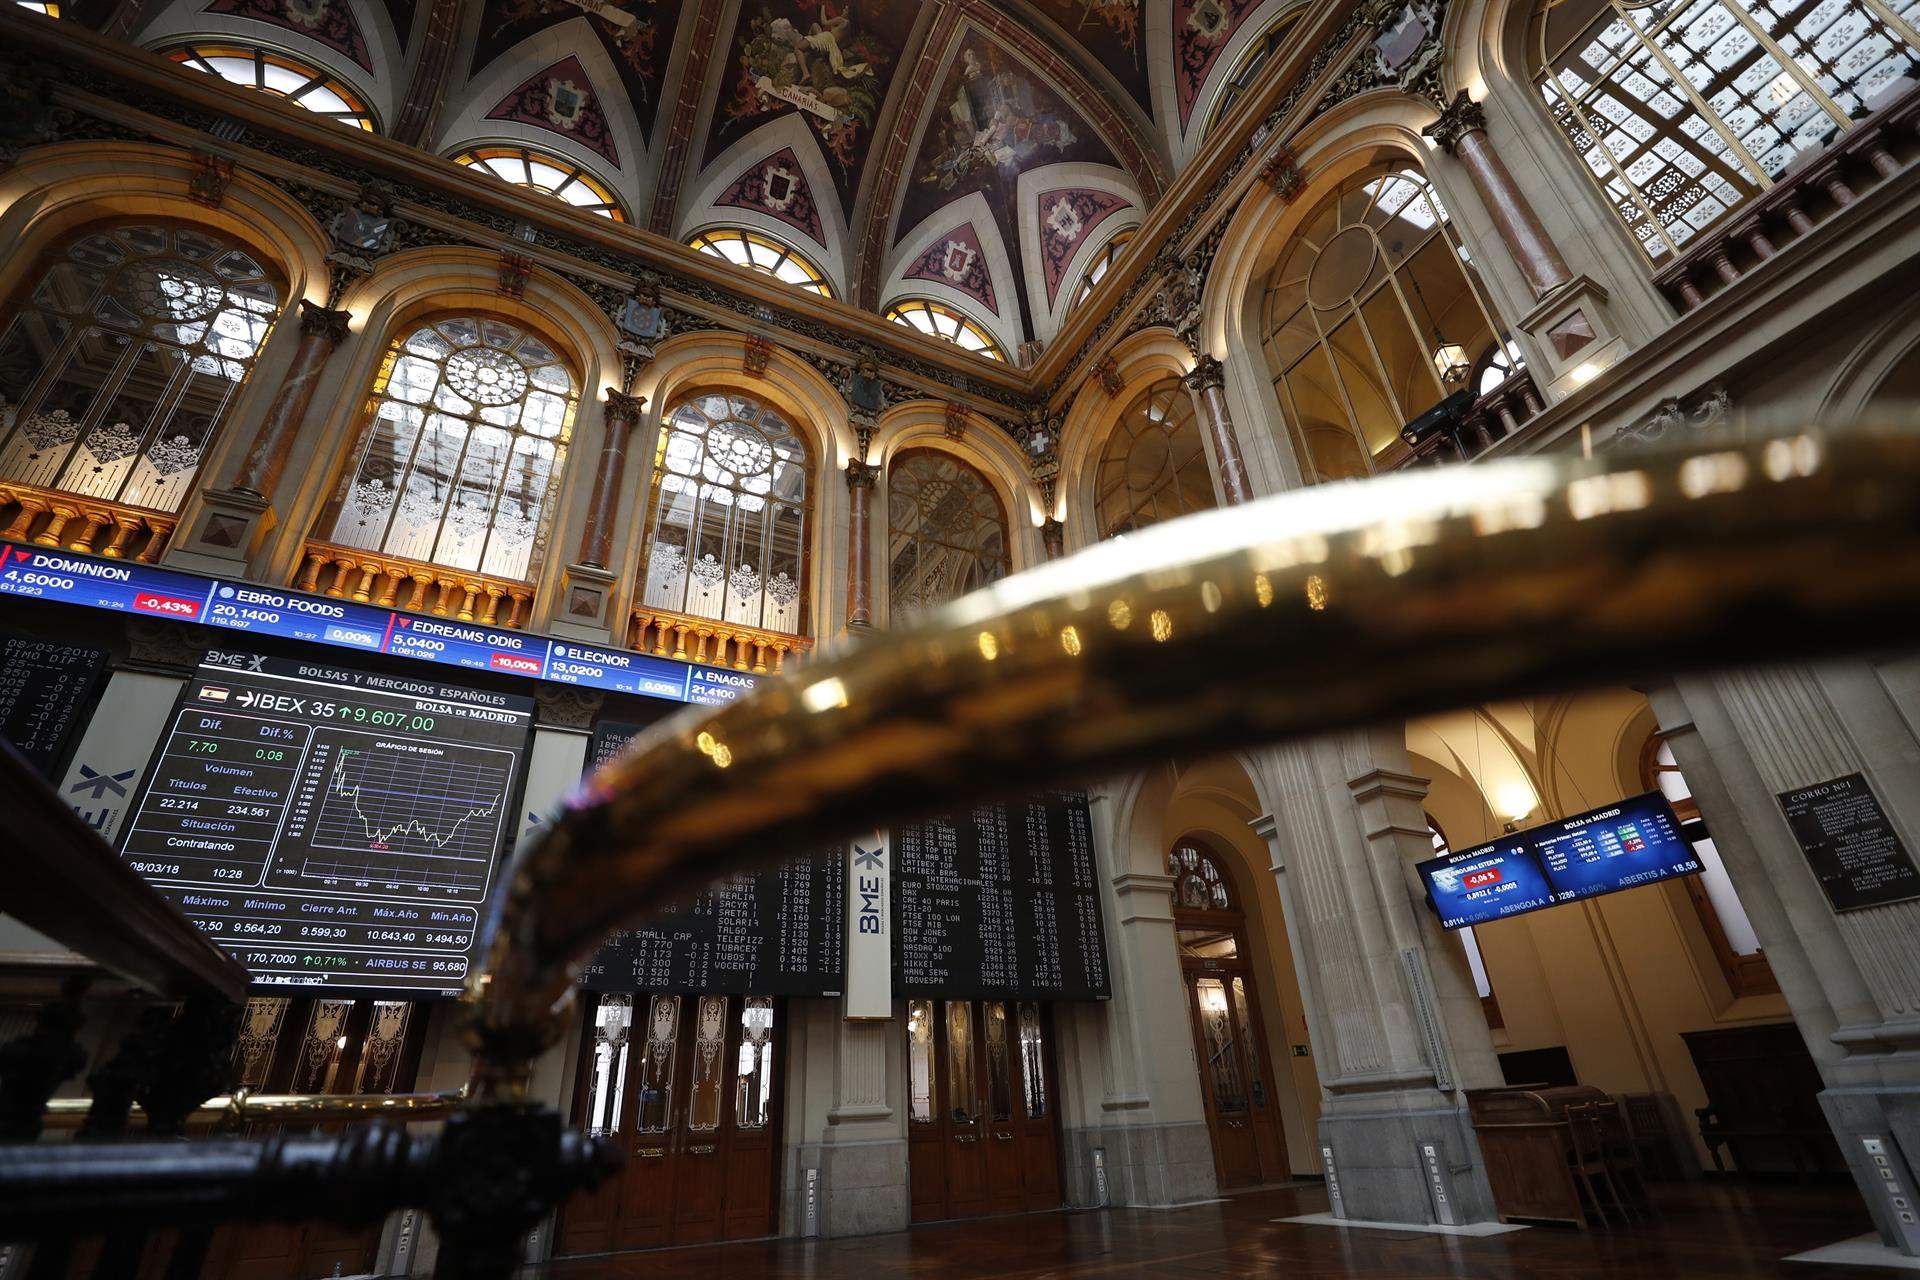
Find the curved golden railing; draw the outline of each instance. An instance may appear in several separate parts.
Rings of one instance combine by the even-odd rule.
[[[486,953],[469,987],[478,1101],[520,1097],[532,1057],[558,1029],[576,969],[609,931],[736,868],[962,802],[1110,772],[1171,753],[1208,752],[1499,697],[1669,675],[1678,670],[1912,642],[1920,598],[1920,434],[1796,438],[1581,460],[1541,456],[1333,484],[1168,523],[1013,577],[929,615],[919,625],[840,650],[717,711],[690,711],[659,725],[608,766],[515,862]]]

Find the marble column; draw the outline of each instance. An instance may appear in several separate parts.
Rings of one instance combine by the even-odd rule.
[[[1462,949],[1418,903],[1411,866],[1432,851],[1422,809],[1428,783],[1410,771],[1401,725],[1282,745],[1253,754],[1256,788],[1270,813],[1252,825],[1267,840],[1306,1008],[1316,1072],[1325,1095],[1315,1144],[1338,1171],[1344,1217],[1415,1223],[1434,1221],[1425,1166],[1428,1147],[1445,1170],[1455,1222],[1492,1220],[1494,1207],[1462,1091],[1500,1083],[1499,1069]]]
[[[1486,113],[1463,89],[1435,122],[1422,132],[1437,142],[1441,149],[1461,162],[1508,249],[1538,298],[1573,279],[1572,273],[1529,202],[1488,140]]]
[[[304,299],[300,302],[300,341],[291,364],[244,459],[233,487],[243,492],[268,498],[283,474],[325,364],[348,332],[350,312],[318,306]]]
[[[1049,560],[1060,559],[1064,554],[1064,538],[1065,528],[1064,523],[1050,516],[1039,527],[1046,555]]]
[[[582,564],[602,569],[608,567],[612,554],[614,533],[630,438],[640,421],[646,398],[610,389],[606,392],[604,416],[606,428],[587,517],[579,548],[578,559]]]
[[[1221,479],[1223,504],[1230,506],[1245,503],[1253,497],[1244,461],[1224,397],[1224,373],[1221,361],[1204,353],[1182,381],[1195,398],[1204,423],[1212,441]]]
[[[872,568],[871,563],[871,502],[879,467],[856,459],[848,462],[845,475],[850,492],[848,601],[848,625],[856,629],[873,626]]]

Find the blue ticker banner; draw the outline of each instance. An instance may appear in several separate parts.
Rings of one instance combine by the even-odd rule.
[[[707,705],[728,703],[756,685],[757,676],[724,669],[699,666],[643,653],[594,646],[435,617],[48,548],[0,542],[5,557],[0,572],[0,595],[176,620],[245,633],[419,660],[442,666],[494,672],[648,697]]]

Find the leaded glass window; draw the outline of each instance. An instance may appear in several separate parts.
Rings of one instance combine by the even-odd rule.
[[[281,286],[249,251],[217,232],[181,224],[133,223],[83,234],[54,255],[0,334],[0,478],[161,512],[177,511],[281,308]]]
[[[1820,148],[1878,105],[1876,98],[1900,80],[1920,72],[1920,6],[1900,0],[1570,0],[1540,6],[1533,34],[1538,84],[1549,111],[1620,218],[1650,258],[1665,261],[1731,209],[1773,184],[1800,155]]]
[[[376,378],[360,440],[322,525],[332,543],[509,579],[530,580],[537,573],[576,408],[575,376],[546,340],[506,320],[476,316],[448,316],[420,326],[390,346]]]
[[[176,62],[240,86],[283,97],[316,114],[371,133],[377,128],[372,111],[363,99],[342,80],[321,69],[277,51],[244,44],[195,42],[168,50],[165,55]]]
[[[888,545],[890,600],[895,612],[921,610],[1000,580],[1009,570],[1007,521],[998,497],[979,472],[953,455],[931,450],[914,450],[900,454],[891,465],[888,481]]]
[[[626,221],[625,214],[618,200],[607,186],[585,167],[558,155],[519,145],[498,145],[469,148],[451,157],[455,162],[486,173],[512,184],[529,188],[554,197],[575,208],[617,221]]]
[[[744,266],[821,296],[833,297],[832,286],[822,271],[796,249],[768,235],[737,228],[711,228],[693,236],[687,243],[691,247],[739,266]]]
[[[736,1079],[735,1126],[739,1129],[763,1129],[770,1123],[775,1078],[773,1034],[775,1014],[773,998],[749,996],[745,999],[741,1016],[741,1030]]]
[[[954,308],[929,299],[907,298],[890,305],[883,313],[886,319],[953,343],[972,353],[996,360],[1005,360],[1005,353],[981,325]]]
[[[1458,355],[1491,348],[1499,331],[1443,204],[1417,170],[1399,167],[1361,172],[1326,194],[1291,240],[1272,274],[1264,304],[1264,342],[1277,393],[1295,431],[1304,468],[1318,481],[1365,476],[1375,458],[1399,444],[1401,427],[1462,387],[1469,371]]]
[[[1186,513],[1215,507],[1216,501],[1191,396],[1177,377],[1168,377],[1149,387],[1124,411],[1102,453],[1095,477],[1095,506],[1100,536],[1104,538],[1136,530]]]
[[[717,393],[693,397],[668,413],[662,423],[655,461],[643,595],[644,606],[793,634],[803,632],[810,459],[805,439],[777,411],[745,396]]]

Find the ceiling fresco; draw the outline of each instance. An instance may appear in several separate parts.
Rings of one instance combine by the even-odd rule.
[[[714,202],[718,206],[748,209],[763,213],[782,221],[822,247],[826,245],[826,236],[817,203],[797,156],[791,148],[784,148],[742,173]]]
[[[577,57],[570,55],[520,84],[487,114],[487,119],[513,121],[548,130],[585,146],[618,168],[621,162],[605,111],[588,75]]]
[[[837,6],[830,0],[743,0],[725,63],[716,68],[717,98],[705,149],[709,160],[772,119],[798,112],[818,139],[833,175],[843,209],[851,207],[876,121],[919,6],[876,0],[850,0]]]
[[[585,17],[618,72],[631,110],[643,136],[649,132],[658,110],[661,86],[681,10],[680,0],[606,0],[595,4],[592,13],[570,0],[485,0],[468,76],[476,76],[521,42],[560,23]]]
[[[308,37],[340,53],[362,69],[370,72],[375,68],[367,40],[348,0],[215,0],[204,9],[204,13],[244,18],[278,27]]]
[[[1145,0],[1033,0],[1034,6],[1060,27],[1070,39],[1084,47],[1123,87],[1140,108],[1150,116],[1152,112],[1150,84],[1147,69],[1143,15]]]
[[[1221,54],[1250,13],[1258,7],[1262,0],[1173,0],[1172,15],[1175,56],[1174,75],[1180,122],[1183,131],[1190,127],[1194,107],[1217,66]]]
[[[1017,279],[1023,276],[1016,206],[1018,180],[1023,172],[1052,164],[1080,161],[1120,168],[1111,151],[1077,110],[1052,86],[1021,61],[975,32],[963,39],[929,107],[925,131],[909,169],[894,234],[897,242],[949,203],[978,191],[993,214]],[[1023,321],[1029,307],[1022,294]],[[1027,320],[1022,327],[1031,335],[1033,325]]]

